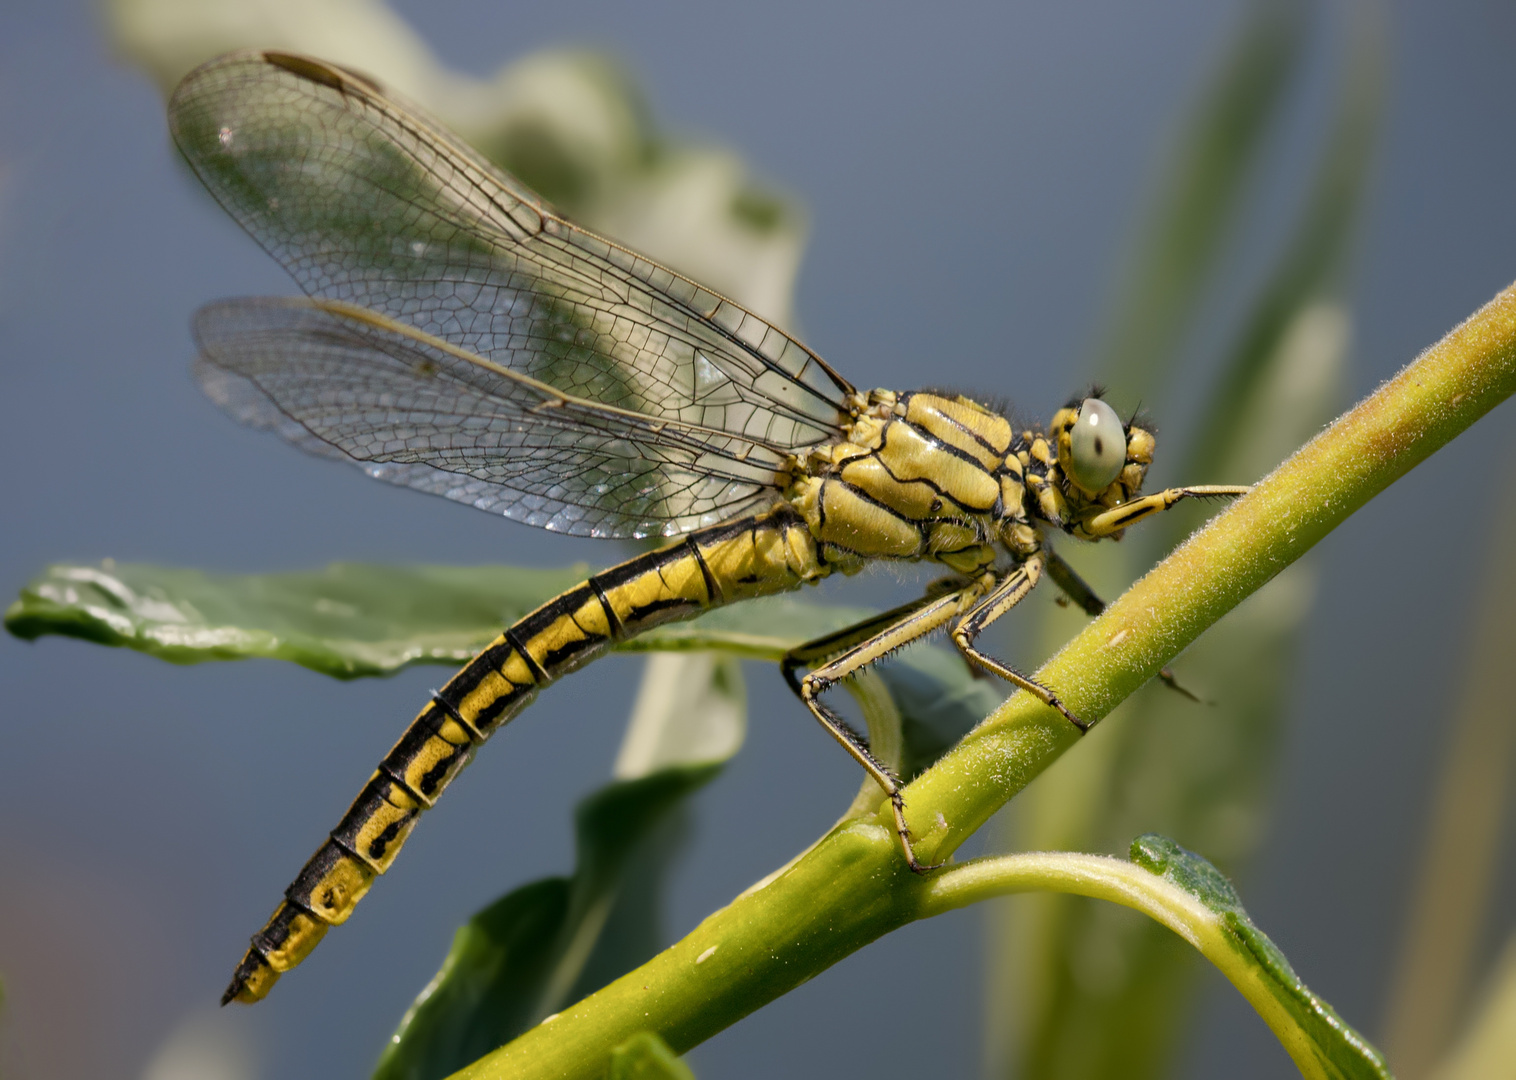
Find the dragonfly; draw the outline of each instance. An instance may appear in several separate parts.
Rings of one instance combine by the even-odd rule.
[[[944,630],[969,664],[1030,693],[1084,732],[1087,728],[1054,691],[977,648],[978,637],[1048,576],[1078,605],[1095,614],[1103,604],[1048,542],[1058,532],[1080,540],[1119,539],[1126,528],[1185,499],[1239,496],[1246,486],[1191,486],[1139,494],[1156,445],[1151,430],[1119,416],[1096,390],[1056,411],[1047,429],[1016,428],[1004,415],[962,395],[857,388],[801,342],[747,309],[646,257],[579,227],[422,112],[355,71],[292,53],[247,50],[215,59],[185,77],[168,104],[173,140],[212,196],[294,277],[305,296],[220,300],[195,313],[196,378],[210,398],[241,422],[272,431],[306,451],[356,464],[374,478],[444,497],[554,532],[604,538],[663,538],[664,544],[593,575],[508,627],[427,701],[248,947],[222,1000],[258,1001],[354,909],[432,805],[485,741],[551,683],[648,628],[750,598],[786,592],[884,561],[936,563],[948,573],[918,600],[794,649],[781,664],[783,676],[814,717],[881,787],[910,869],[927,873],[912,846],[899,779],[823,698],[825,690],[923,637]]]

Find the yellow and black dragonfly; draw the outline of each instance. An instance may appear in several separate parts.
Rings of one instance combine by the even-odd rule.
[[[239,52],[208,63],[185,78],[168,106],[172,135],[189,163],[224,208],[297,279],[305,298],[228,300],[196,313],[197,375],[208,395],[231,414],[315,453],[356,463],[372,476],[566,534],[614,538],[671,537],[666,545],[598,573],[511,625],[428,701],[253,940],[223,1000],[257,1001],[351,911],[474,751],[550,683],[646,628],[751,597],[780,593],[883,560],[932,561],[951,573],[920,600],[795,650],[783,673],[812,714],[874,778],[891,801],[905,859],[917,871],[897,780],[820,697],[828,687],[921,637],[943,629],[971,664],[1002,677],[1084,727],[1051,690],[976,649],[976,636],[1028,594],[1045,572],[1087,611],[1101,603],[1044,541],[1051,530],[1086,540],[1119,537],[1125,528],[1188,497],[1238,495],[1245,487],[1189,487],[1138,497],[1155,439],[1093,394],[1058,411],[1046,431],[1016,430],[1006,418],[964,396],[856,388],[804,345],[742,307],[636,253],[575,226],[439,125],[360,75],[317,60],[276,52]]]

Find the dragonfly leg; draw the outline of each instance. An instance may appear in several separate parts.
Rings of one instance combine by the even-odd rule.
[[[797,696],[802,696],[801,678],[795,673],[800,669],[835,657],[907,618],[946,592],[958,593],[964,587],[961,580],[944,579],[929,586],[927,593],[923,597],[800,645],[791,650],[781,659],[781,671],[789,686]]]
[[[924,864],[916,858],[905,819],[899,778],[872,754],[866,740],[819,698],[831,686],[881,660],[893,652],[947,625],[988,589],[994,580],[986,576],[937,596],[931,595],[797,648],[784,658],[782,667],[788,682],[818,721],[873,778],[890,799],[896,828],[909,867],[922,874],[941,864]],[[825,657],[833,658],[798,680],[795,676],[798,667]]]
[[[1098,616],[1104,611],[1106,604],[1066,561],[1053,550],[1045,550],[1046,570],[1049,577],[1071,601],[1088,615],[1092,617]]]
[[[1087,731],[1089,726],[1070,711],[1051,689],[977,650],[973,645],[977,636],[1027,596],[1037,584],[1046,563],[1046,555],[1040,552],[1030,556],[1006,577],[962,618],[951,632],[952,641],[969,662],[1004,679],[1057,710],[1082,733]]]
[[[1097,616],[1104,611],[1106,604],[1066,561],[1054,551],[1049,550],[1045,552],[1047,562],[1046,570],[1049,577],[1071,601],[1092,617]],[[1166,666],[1157,673],[1159,680],[1176,692],[1197,703],[1204,703],[1200,697],[1179,682],[1171,669]]]
[[[1172,488],[1133,500],[1120,506],[1102,512],[1083,522],[1078,531],[1092,539],[1112,535],[1146,518],[1169,509],[1186,498],[1212,498],[1235,497],[1247,494],[1251,490],[1248,486],[1232,485],[1204,485],[1180,488]]]

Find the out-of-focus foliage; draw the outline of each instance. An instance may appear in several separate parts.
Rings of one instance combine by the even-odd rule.
[[[1247,20],[1213,79],[1196,101],[1183,133],[1165,153],[1163,177],[1143,222],[1119,292],[1096,349],[1094,368],[1106,379],[1120,378],[1123,391],[1138,396],[1159,388],[1172,371],[1204,297],[1208,280],[1226,253],[1227,243],[1265,144],[1308,40],[1308,11],[1300,0],[1252,4]]]
[[[1516,936],[1505,945],[1483,992],[1466,1015],[1463,1033],[1442,1062],[1430,1074],[1433,1080],[1490,1080],[1510,1076],[1516,1059]],[[1410,1080],[1410,1074],[1403,1074],[1402,1080]]]
[[[1509,556],[1511,537],[1516,534],[1516,467],[1507,467],[1503,508],[1490,535],[1475,616],[1468,631],[1466,672],[1457,685],[1441,742],[1443,759],[1435,785],[1407,925],[1383,1025],[1386,1052],[1402,1080],[1418,1080],[1429,1075],[1470,1014],[1474,978],[1488,924],[1516,760],[1516,713],[1511,704],[1510,657],[1516,637],[1516,565]],[[1451,1060],[1435,1075],[1465,1077],[1500,1075],[1475,1064],[1503,1062],[1509,1074],[1516,1074],[1516,942],[1513,938],[1486,994],[1486,1003]]]
[[[1008,846],[1026,849],[1116,850],[1132,833],[1153,828],[1178,837],[1234,874],[1243,872],[1262,835],[1298,638],[1314,599],[1314,575],[1308,563],[1291,568],[1212,629],[1174,665],[1177,677],[1207,702],[1197,706],[1158,686],[1134,697],[1017,802],[1004,837]],[[1342,299],[1354,222],[1364,193],[1382,99],[1383,46],[1371,10],[1361,10],[1340,77],[1339,106],[1293,228],[1217,371],[1196,375],[1214,384],[1199,404],[1198,431],[1172,483],[1253,482],[1318,429],[1335,410],[1351,325]],[[1195,957],[1154,924],[1135,921],[1104,903],[1046,895],[999,906],[989,930],[998,950],[990,974],[988,1048],[997,1074],[1042,1078],[1154,1077],[1167,1074],[1188,1021],[1196,968]],[[1227,249],[1233,222],[1312,34],[1313,13],[1300,4],[1255,3],[1235,44],[1174,151],[1100,360],[1106,378],[1126,392],[1171,400],[1163,386]],[[1176,510],[1121,547],[1078,554],[1093,580],[1118,587],[1183,537],[1195,515]],[[1054,613],[1045,632],[1048,642],[1066,640],[1075,630],[1073,613]]]

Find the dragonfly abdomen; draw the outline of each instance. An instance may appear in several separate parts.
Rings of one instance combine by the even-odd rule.
[[[675,543],[604,570],[524,616],[493,641],[433,696],[393,747],[338,825],[296,878],[268,923],[255,936],[222,1000],[257,1001],[267,994],[279,975],[300,963],[332,926],[344,922],[377,877],[389,868],[423,811],[428,810],[491,734],[528,706],[541,689],[625,640],[661,623],[685,619],[732,601],[793,590],[830,573],[805,522],[794,510],[784,506],[774,512],[700,530]]]

